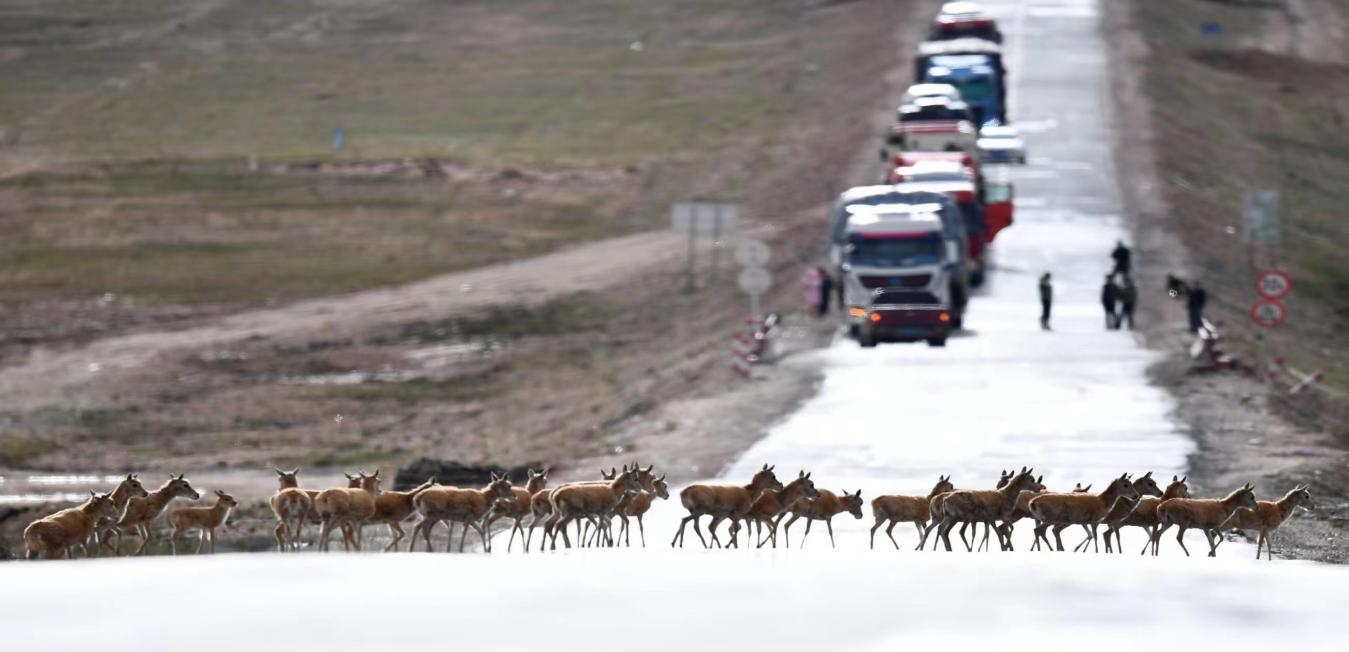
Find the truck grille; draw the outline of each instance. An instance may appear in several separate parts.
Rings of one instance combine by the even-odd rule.
[[[873,299],[873,305],[927,305],[936,306],[941,304],[936,296],[927,292],[895,291],[882,291],[876,293]]]
[[[860,276],[860,281],[864,287],[870,288],[909,287],[926,287],[932,279],[930,274],[918,274],[914,275],[880,276]]]

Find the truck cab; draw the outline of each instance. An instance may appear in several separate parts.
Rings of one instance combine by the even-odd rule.
[[[840,264],[848,325],[863,346],[870,347],[881,341],[927,341],[934,346],[943,346],[951,329],[957,327],[951,278],[958,246],[947,239],[943,221],[936,204],[916,204],[857,204],[849,207]]]
[[[968,154],[972,159],[978,155],[978,131],[971,122],[963,120],[930,120],[932,121],[902,122],[892,125],[885,140],[885,146],[881,152],[881,160],[888,160],[899,152],[952,152]]]
[[[979,125],[1001,124],[1003,119],[998,75],[992,61],[987,56],[979,54],[934,56],[924,78],[925,82],[949,84],[956,87],[973,115],[975,123]]]
[[[830,272],[834,279],[840,307],[845,310],[850,308],[848,290],[852,286],[854,293],[884,289],[888,280],[900,285],[899,277],[879,275],[866,281],[874,287],[868,287],[859,280],[850,286],[848,258],[849,246],[854,244],[848,235],[856,213],[874,212],[876,206],[891,206],[891,212],[920,212],[933,214],[940,224],[944,251],[942,284],[951,315],[951,328],[961,327],[969,296],[970,264],[964,223],[955,202],[948,195],[931,192],[898,192],[892,185],[877,185],[851,188],[840,195],[832,210],[829,240]]]
[[[915,64],[915,79],[925,83],[945,83],[956,87],[962,98],[976,115],[979,126],[1006,123],[1006,72],[1003,64],[1001,46],[997,43],[981,38],[956,38],[949,40],[931,40],[920,45]]]

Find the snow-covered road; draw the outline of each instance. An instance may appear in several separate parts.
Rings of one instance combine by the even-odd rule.
[[[804,550],[773,551],[669,549],[679,510],[676,500],[658,505],[646,522],[650,548],[521,555],[227,555],[206,559],[158,559],[7,565],[0,569],[0,630],[8,649],[238,650],[605,649],[627,644],[646,650],[892,650],[931,643],[947,649],[1173,649],[1177,646],[1339,649],[1348,634],[1349,574],[1344,568],[1285,561],[1256,563],[1250,546],[1226,543],[1217,559],[1183,557],[1169,536],[1159,558],[1137,556],[1143,538],[1130,531],[1123,556],[1026,552],[1029,527],[1021,524],[1016,553],[915,553],[912,526],[895,529],[905,549],[866,550],[870,519],[836,518],[837,551],[818,527]],[[918,345],[885,345],[870,351],[844,340],[819,353],[826,374],[820,392],[733,465],[725,477],[742,481],[763,463],[774,463],[783,477],[809,468],[822,488],[860,490],[868,501],[878,493],[924,493],[942,473],[966,488],[992,485],[1001,469],[1033,464],[1053,489],[1104,481],[1122,472],[1183,473],[1191,442],[1171,419],[1168,395],[1146,383],[1145,368],[1154,358],[1129,332],[1105,332],[1096,298],[1111,247],[1124,233],[1111,162],[1107,65],[1094,0],[997,0],[989,3],[1007,32],[1015,118],[1024,127],[1032,165],[1014,172],[1019,200],[1015,226],[998,237],[995,269],[966,319],[971,331],[940,350]],[[1052,333],[1038,327],[1037,276],[1052,270],[1057,294]],[[1160,293],[1144,287],[1143,301],[1162,301]],[[1190,549],[1204,550],[1197,534]]]

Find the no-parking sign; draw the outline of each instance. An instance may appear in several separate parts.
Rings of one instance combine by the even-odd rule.
[[[1288,316],[1287,308],[1277,301],[1265,300],[1256,302],[1250,310],[1250,317],[1255,324],[1267,328],[1274,328],[1284,323]]]
[[[1270,301],[1279,301],[1291,291],[1292,284],[1290,276],[1285,272],[1277,270],[1265,270],[1257,277],[1256,286],[1257,293],[1263,298]]]

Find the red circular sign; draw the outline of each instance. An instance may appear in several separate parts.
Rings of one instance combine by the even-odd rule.
[[[1255,324],[1267,328],[1274,328],[1285,322],[1288,316],[1287,308],[1281,303],[1274,301],[1257,301],[1250,310],[1250,317]]]
[[[1256,291],[1263,298],[1272,301],[1276,301],[1284,297],[1291,291],[1292,283],[1290,276],[1285,272],[1277,270],[1265,270],[1256,279]]]

